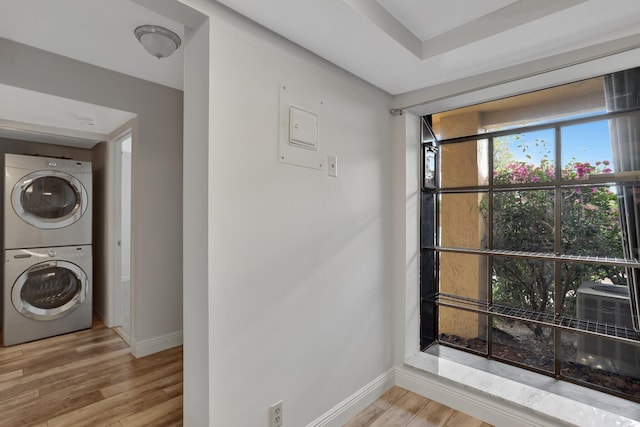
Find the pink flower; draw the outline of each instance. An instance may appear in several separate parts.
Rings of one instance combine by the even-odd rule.
[[[597,209],[596,207],[590,204],[585,204],[584,207],[585,210],[592,211],[596,211]]]
[[[610,161],[606,160],[605,159],[602,163],[606,166],[608,166],[610,163]]]
[[[607,174],[607,173],[611,173],[612,171],[612,169],[608,168],[606,168],[602,170],[602,173]]]

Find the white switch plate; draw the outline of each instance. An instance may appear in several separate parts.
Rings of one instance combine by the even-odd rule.
[[[320,170],[325,170],[327,157],[326,152],[322,152],[322,147],[320,123],[326,107],[325,102],[312,90],[301,88],[295,88],[283,83],[280,86],[280,106],[278,152],[278,161],[282,163]],[[315,149],[311,146],[305,146],[304,140],[309,140],[313,143],[313,134],[310,139],[307,133],[303,131],[302,141],[294,145],[291,141],[290,114],[290,106],[307,113],[312,112],[311,115],[301,114],[304,129],[309,130],[308,125],[311,121],[311,129],[315,128]]]
[[[337,177],[338,175],[338,163],[337,156],[333,155],[328,155],[328,164],[327,162],[328,168],[328,175],[332,177]]]
[[[289,108],[289,142],[293,145],[312,150],[317,150],[318,146],[318,117],[316,114],[291,106]]]

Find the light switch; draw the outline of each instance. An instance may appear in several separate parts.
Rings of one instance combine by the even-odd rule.
[[[316,114],[291,106],[289,108],[289,143],[296,146],[312,150],[317,150],[318,146],[318,117]]]
[[[337,177],[338,175],[338,169],[337,156],[332,155],[328,155],[328,175],[333,177]]]

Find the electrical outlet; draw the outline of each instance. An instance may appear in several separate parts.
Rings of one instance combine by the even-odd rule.
[[[282,426],[283,422],[283,400],[277,402],[270,406],[269,411],[269,427],[278,427]]]

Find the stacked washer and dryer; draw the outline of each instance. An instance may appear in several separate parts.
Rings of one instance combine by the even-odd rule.
[[[91,209],[92,187],[92,171],[91,162],[35,156],[5,154],[4,165],[3,254],[2,331],[3,345],[7,346],[88,328],[92,326],[92,221]]]

